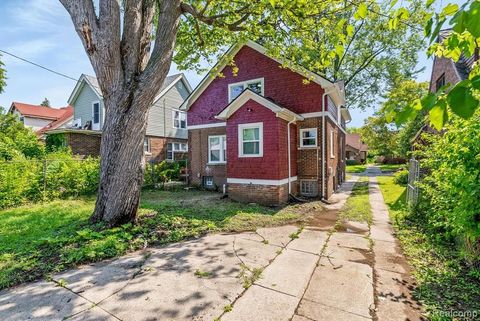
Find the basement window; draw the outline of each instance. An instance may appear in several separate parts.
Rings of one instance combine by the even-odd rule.
[[[204,176],[203,179],[203,184],[204,188],[210,189],[214,188],[214,184],[213,177],[211,176]]]
[[[318,195],[318,185],[316,181],[314,180],[301,180],[300,183],[300,194],[303,196],[310,197],[314,197]]]

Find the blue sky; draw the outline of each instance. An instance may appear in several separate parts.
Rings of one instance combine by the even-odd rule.
[[[77,79],[83,73],[94,74],[84,50],[67,13],[58,0],[1,0],[0,5],[0,49],[7,51]],[[67,100],[74,86],[75,82],[3,54],[2,58],[7,70],[7,86],[4,93],[0,95],[0,106],[8,108],[13,100],[33,104],[40,104],[45,97],[49,99],[53,107],[61,107],[67,105]],[[373,113],[375,107],[370,107],[364,112],[357,110],[351,111],[353,119],[349,126],[360,127],[364,119]],[[419,66],[427,66],[426,70],[418,76],[420,81],[429,81],[432,61],[427,59],[424,53],[419,53],[420,58]],[[203,77],[195,72],[183,71],[194,88]],[[173,65],[171,73],[178,72]]]

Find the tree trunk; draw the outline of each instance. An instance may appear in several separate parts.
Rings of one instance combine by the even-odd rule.
[[[95,210],[90,219],[92,223],[104,222],[110,227],[134,221],[138,210],[141,190],[143,184],[145,163],[144,158],[143,145],[146,129],[148,111],[147,102],[138,98],[129,99],[130,96],[125,97],[124,92],[121,91],[105,100],[106,110],[106,117],[102,132],[100,170],[100,180]]]

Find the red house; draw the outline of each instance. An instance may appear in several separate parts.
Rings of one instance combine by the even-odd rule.
[[[290,194],[328,199],[345,178],[345,123],[351,119],[345,107],[343,83],[334,83],[318,75],[308,71],[297,72],[282,66],[283,62],[268,55],[265,48],[256,43],[250,41],[245,44],[233,46],[186,100],[183,106],[187,111],[189,146],[189,170],[190,182],[207,188],[225,190],[232,199],[269,205],[285,204]],[[232,60],[224,57],[233,57],[234,64],[228,63]]]

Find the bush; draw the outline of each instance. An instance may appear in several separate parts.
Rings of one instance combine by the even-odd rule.
[[[64,198],[69,196],[90,195],[95,193],[97,189],[99,180],[99,160],[93,158],[81,159],[75,158],[68,152],[58,152],[47,154],[46,158],[42,159],[26,159],[23,157],[17,157],[9,161],[3,162],[0,168],[0,208],[10,207],[22,204],[31,201],[39,201],[43,199]]]
[[[394,182],[401,185],[405,185],[404,186],[408,184],[408,181],[409,171],[405,169],[404,169],[397,171],[394,175]]]
[[[360,162],[356,160],[353,160],[347,159],[346,162],[347,167],[349,165],[360,165]]]
[[[427,133],[425,139],[431,143],[422,150],[422,160],[426,170],[426,175],[420,185],[422,191],[419,207],[422,213],[427,219],[429,225],[437,236],[449,240],[456,240],[469,260],[479,261],[480,246],[480,189],[480,110],[468,121],[456,118],[447,126],[444,134],[430,137]]]
[[[181,161],[173,162],[165,160],[159,163],[147,163],[145,173],[144,186],[156,187],[161,184],[163,184],[172,180],[176,180],[180,178],[180,173],[182,168],[186,167],[186,161]]]

